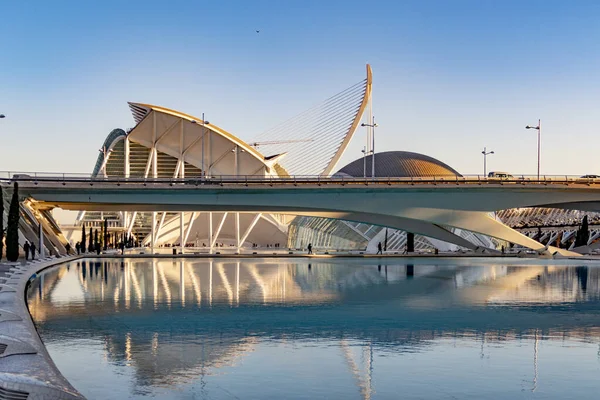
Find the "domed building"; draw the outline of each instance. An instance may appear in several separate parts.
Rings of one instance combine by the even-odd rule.
[[[379,241],[389,251],[404,251],[407,241],[407,232],[390,228],[357,222],[305,216],[298,216],[290,224],[288,234],[288,246],[292,248],[305,248],[309,242],[315,249],[340,250],[365,250],[369,252],[376,252]],[[462,175],[450,166],[438,160],[423,154],[404,151],[390,151],[375,154],[375,177],[461,177]],[[333,176],[344,176],[355,177],[372,176],[372,168],[373,156],[369,155],[351,162],[336,172]],[[423,251],[432,250],[436,248],[442,251],[457,251],[460,246],[420,235],[415,235],[415,251]],[[488,248],[497,248],[499,244],[497,240],[487,236],[455,228],[446,227],[446,229],[472,243],[476,246]]]
[[[463,176],[446,164],[431,157],[418,153],[403,151],[390,151],[375,154],[375,177],[426,177]],[[348,164],[339,170],[335,175],[341,175],[354,177],[371,176],[373,157],[374,156],[370,155],[366,157],[358,159]]]

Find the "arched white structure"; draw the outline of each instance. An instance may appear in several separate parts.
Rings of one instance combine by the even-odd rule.
[[[362,81],[341,92],[296,118],[283,124],[281,128],[267,132],[261,141],[252,145],[212,123],[207,123],[203,118],[155,105],[129,102],[136,126],[127,133],[119,129],[113,131],[106,139],[93,172],[93,176],[134,178],[188,178],[192,177],[235,176],[281,177],[289,174],[284,164],[289,150],[290,166],[316,165],[320,174],[328,175],[338,162],[359,124],[371,95],[372,76],[370,66],[367,65],[367,77]],[[118,213],[80,212],[77,223],[98,227],[104,218],[117,219],[127,234],[134,233],[143,244],[153,247],[163,245],[197,245],[211,247],[226,244],[239,248],[245,246],[287,244],[287,225],[291,217],[276,214],[227,212],[190,213],[122,211]],[[320,118],[328,118],[327,123],[320,123]],[[289,143],[304,143],[298,148]],[[268,152],[266,157],[258,148]]]

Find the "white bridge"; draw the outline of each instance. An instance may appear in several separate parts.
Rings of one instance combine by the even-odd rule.
[[[51,176],[38,174],[17,174],[3,183],[18,182],[20,194],[29,198],[35,209],[50,209],[56,207],[71,210],[162,212],[169,211],[202,211],[275,213],[314,216],[362,222],[399,229],[431,237],[476,250],[475,245],[451,232],[450,228],[458,228],[491,236],[539,251],[569,255],[578,254],[562,249],[547,247],[494,219],[489,213],[510,208],[539,207],[600,211],[600,180],[565,176],[543,177],[539,179],[524,177],[509,179],[486,179],[481,177],[407,178],[347,178],[299,177],[279,178],[248,176],[197,178],[154,179],[94,178],[69,174]],[[209,225],[209,237],[214,237],[212,219]]]

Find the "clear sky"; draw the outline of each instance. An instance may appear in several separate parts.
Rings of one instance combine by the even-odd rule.
[[[488,169],[533,174],[536,170],[537,132],[523,128],[542,119],[542,174],[600,174],[596,147],[600,117],[600,1],[509,0],[321,1],[274,0],[270,1],[29,1],[0,2],[0,112],[8,117],[0,121],[1,148],[0,170],[91,172],[104,137],[114,128],[128,128],[134,126],[126,101],[153,103],[196,115],[205,112],[208,120],[247,140],[364,78],[366,62],[371,63],[374,74],[374,112],[378,125],[376,149],[417,151],[438,158],[465,174],[482,172],[482,147],[497,152],[488,158]],[[359,130],[342,163],[360,157],[365,133]]]

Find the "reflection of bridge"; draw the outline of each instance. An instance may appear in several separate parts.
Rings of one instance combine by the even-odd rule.
[[[238,260],[178,262],[159,260],[84,261],[44,272],[32,285],[28,297],[30,310],[41,331],[71,338],[85,334],[87,338],[104,342],[108,358],[114,362],[127,361],[134,366],[138,384],[143,385],[191,380],[222,367],[235,364],[261,341],[287,337],[336,340],[363,397],[369,399],[372,388],[373,353],[382,347],[389,351],[417,351],[443,337],[466,337],[487,342],[528,338],[534,333],[544,339],[570,337],[596,341],[600,338],[600,317],[586,311],[600,299],[600,269],[583,267],[509,266],[500,264],[489,267],[476,266],[476,261],[462,260],[463,266],[455,267],[436,261],[436,265],[338,265],[334,262],[314,263],[282,263],[277,260],[259,260],[240,264]],[[479,305],[506,303],[513,305],[509,309],[495,309],[492,314]],[[102,329],[90,330],[90,319]]]
[[[183,179],[167,180],[155,179],[127,180],[56,177],[37,178],[33,177],[20,177],[21,192],[32,198],[36,207],[43,209],[57,207],[74,210],[129,211],[211,211],[276,212],[286,214],[317,216],[362,222],[405,230],[473,249],[473,244],[451,232],[450,228],[458,228],[491,236],[543,252],[546,248],[535,240],[519,233],[489,216],[490,212],[512,208],[540,206],[554,208],[589,210],[600,210],[600,183],[592,179],[530,180],[508,180],[456,178],[443,180],[435,179],[391,178],[368,179],[346,178],[268,178],[246,177],[203,179]],[[551,247],[549,251],[572,255],[576,253]],[[209,237],[213,237],[212,221],[209,225]],[[238,247],[241,238],[238,230]],[[183,221],[181,231],[183,237]]]

